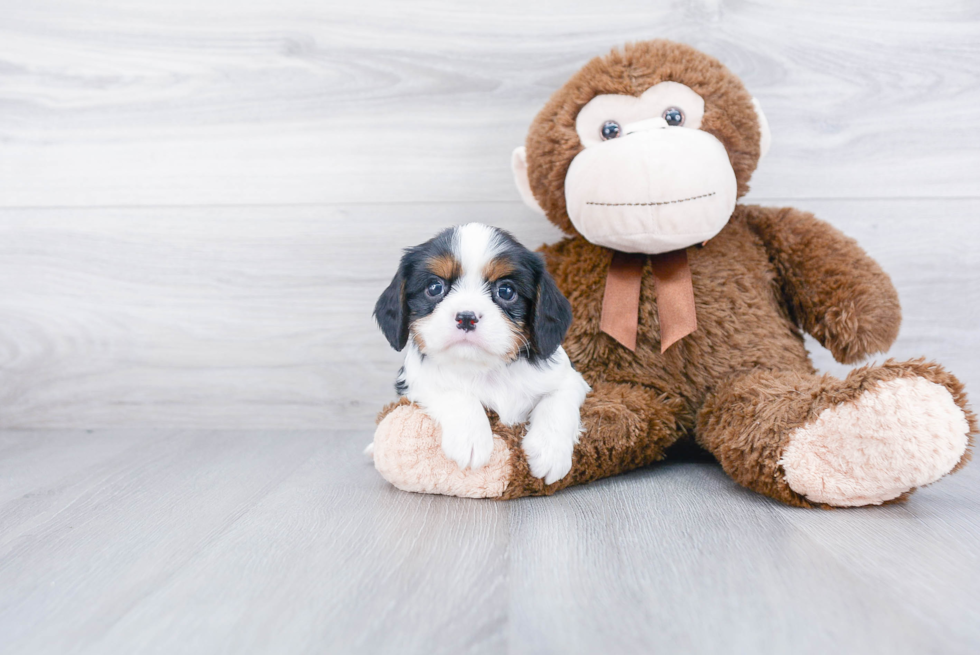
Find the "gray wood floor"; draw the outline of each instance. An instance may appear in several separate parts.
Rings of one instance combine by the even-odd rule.
[[[713,463],[673,462],[547,497],[501,502],[406,494],[387,486],[360,455],[367,432],[125,430],[0,432],[0,630],[4,653],[709,653],[971,653],[980,641],[980,555],[980,468],[970,467],[899,506],[827,512],[789,509],[737,487]]]
[[[668,36],[717,55],[741,77],[765,108],[775,139],[745,201],[809,209],[858,239],[896,280],[906,317],[891,356],[936,358],[980,394],[980,6],[958,0],[692,1],[600,0],[495,1],[167,0],[0,0],[0,653],[88,653],[980,653],[980,471],[975,464],[899,506],[828,512],[791,510],[739,489],[710,462],[675,461],[547,498],[500,503],[404,494],[387,487],[361,455],[378,408],[390,399],[398,359],[371,323],[370,308],[394,270],[399,251],[450,224],[478,220],[511,229],[530,246],[557,239],[557,231],[521,206],[509,175],[509,154],[548,95],[588,59],[628,40]],[[838,375],[848,371],[810,340],[817,365]]]

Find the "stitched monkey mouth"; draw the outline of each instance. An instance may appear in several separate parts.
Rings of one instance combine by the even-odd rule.
[[[604,206],[656,206],[682,203],[714,196],[717,192],[712,192],[687,198],[667,201],[637,202],[612,203],[588,201],[585,205]]]

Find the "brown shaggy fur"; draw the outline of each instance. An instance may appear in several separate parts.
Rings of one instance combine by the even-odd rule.
[[[726,228],[703,247],[688,248],[698,314],[698,329],[661,355],[654,283],[648,266],[642,279],[639,328],[636,352],[632,354],[599,329],[602,295],[611,252],[575,236],[543,249],[551,272],[573,306],[574,321],[563,347],[594,389],[583,406],[584,433],[576,450],[572,472],[550,487],[530,475],[519,444],[521,429],[494,430],[512,442],[513,479],[504,497],[551,493],[563,487],[617,474],[662,458],[667,448],[683,437],[691,437],[713,454],[736,482],[789,504],[804,506],[812,505],[786,485],[778,465],[789,432],[835,404],[850,401],[880,381],[917,375],[946,386],[967,415],[973,437],[977,419],[969,412],[961,383],[937,365],[916,361],[857,369],[844,380],[816,375],[804,347],[801,326],[817,336],[839,360],[853,361],[887,348],[896,337],[900,314],[896,294],[886,274],[852,240],[809,214],[790,209],[738,206]],[[827,319],[838,314],[822,308],[842,306],[859,308],[844,321]]]
[[[659,40],[632,44],[589,62],[552,96],[532,124],[526,144],[529,178],[533,193],[551,221],[572,237],[543,250],[550,270],[573,307],[574,321],[563,347],[594,389],[582,409],[585,428],[569,476],[548,487],[530,475],[519,444],[520,430],[497,430],[509,434],[515,478],[505,492],[506,497],[551,493],[557,489],[626,471],[662,458],[667,448],[683,437],[692,437],[715,456],[738,483],[792,505],[809,506],[807,501],[787,486],[778,464],[788,433],[835,404],[852,400],[879,381],[916,374],[947,387],[967,414],[973,441],[977,418],[969,412],[961,383],[937,365],[917,361],[857,369],[843,381],[815,374],[803,344],[802,332],[810,333],[841,362],[852,363],[888,348],[897,336],[901,315],[897,294],[886,273],[851,239],[806,212],[738,205],[728,225],[703,247],[688,248],[698,315],[698,329],[661,354],[655,289],[648,265],[643,276],[636,352],[632,354],[599,329],[603,291],[612,251],[589,243],[577,234],[566,213],[563,182],[572,159],[583,149],[574,127],[578,111],[596,95],[609,93],[639,95],[659,81],[677,81],[690,87],[706,100],[702,128],[724,143],[737,178],[739,197],[745,194],[759,157],[760,130],[750,96],[737,77],[715,59],[685,45]]]
[[[612,251],[584,240],[571,225],[564,204],[564,179],[572,158],[582,149],[575,130],[576,113],[598,93],[639,94],[660,81],[673,80],[691,87],[705,99],[704,129],[725,143],[742,196],[758,160],[760,132],[750,97],[738,79],[714,59],[691,48],[663,40],[633,44],[590,62],[550,99],[532,124],[526,146],[531,189],[551,221],[571,237],[542,249],[548,268],[573,307],[573,322],[563,345],[573,363],[593,387],[582,409],[584,432],[575,450],[571,473],[551,486],[531,476],[520,442],[525,427],[508,428],[494,423],[494,432],[508,440],[514,474],[503,497],[549,494],[561,488],[610,476],[663,459],[668,448],[683,438],[691,438],[717,458],[726,472],[739,484],[791,505],[806,507],[814,505],[788,487],[779,464],[789,433],[834,405],[849,402],[884,380],[918,376],[946,387],[968,419],[970,446],[957,468],[968,460],[977,426],[960,382],[938,365],[918,360],[858,368],[843,380],[816,374],[804,347],[803,331],[810,333],[840,361],[848,364],[887,349],[897,336],[901,315],[897,294],[888,276],[854,241],[812,215],[798,210],[738,205],[725,229],[704,245],[688,248],[699,328],[661,354],[655,283],[647,261],[641,282],[639,328],[635,353],[628,350],[599,329],[602,300]]]

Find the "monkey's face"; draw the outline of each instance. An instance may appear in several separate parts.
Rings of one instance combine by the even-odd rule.
[[[653,86],[639,97],[609,94],[596,96],[579,111],[575,129],[584,148],[572,161],[565,179],[565,194],[568,217],[579,233],[591,242],[625,252],[655,254],[683,248],[711,238],[724,226],[736,205],[737,189],[735,174],[723,144],[712,135],[699,129],[704,113],[704,100],[686,85],[668,81]]]
[[[556,94],[538,116],[529,134],[527,152],[519,148],[514,157],[515,177],[523,197],[568,233],[578,233],[595,244],[626,252],[655,254],[683,248],[712,238],[724,227],[733,212],[737,198],[748,190],[747,180],[768,143],[768,127],[761,112],[736,77],[714,59],[689,47],[661,40],[627,46],[624,52],[593,60]]]

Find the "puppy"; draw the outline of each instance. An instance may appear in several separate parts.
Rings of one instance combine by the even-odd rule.
[[[489,461],[493,447],[492,432],[485,408],[495,411],[504,424],[513,425],[531,420],[522,444],[532,473],[549,484],[563,478],[572,466],[572,452],[581,431],[580,408],[590,389],[560,345],[572,321],[570,305],[547,272],[542,257],[524,248],[507,231],[473,223],[445,230],[427,242],[406,250],[396,274],[377,302],[373,315],[394,350],[400,351],[408,346],[405,362],[396,379],[396,390],[425,409],[426,413],[441,426],[443,452],[462,468],[480,468]]]

